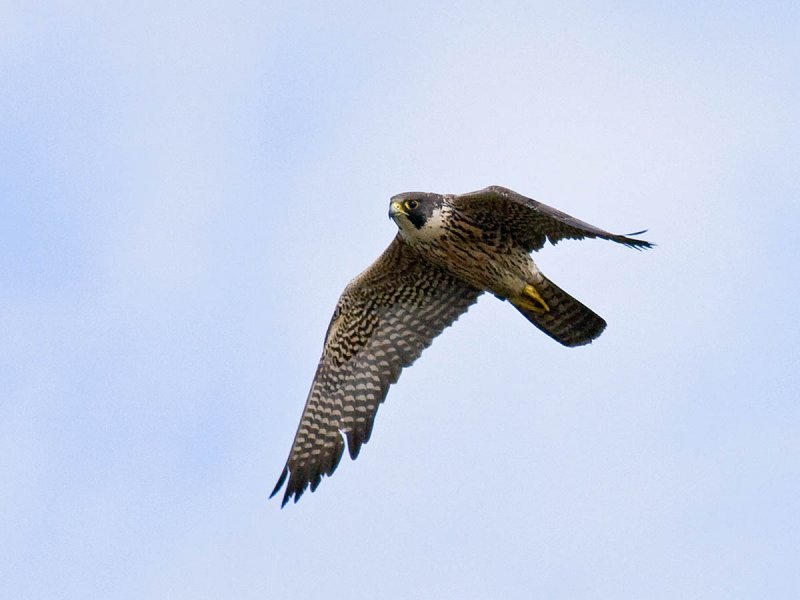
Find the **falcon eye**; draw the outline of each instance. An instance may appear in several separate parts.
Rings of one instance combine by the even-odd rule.
[[[418,206],[419,205],[418,201],[411,199],[413,200],[407,200],[405,203],[405,207],[409,210],[415,210]]]

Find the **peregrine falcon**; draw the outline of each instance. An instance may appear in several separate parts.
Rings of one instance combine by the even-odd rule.
[[[645,231],[624,235],[612,234],[501,186],[493,186],[462,195],[410,192],[391,197],[389,215],[400,230],[382,256],[347,285],[338,302],[325,336],[323,351],[286,464],[270,497],[274,496],[289,479],[281,507],[293,497],[296,502],[308,487],[314,492],[324,475],[330,476],[338,466],[346,443],[351,458],[356,459],[362,445],[369,440],[378,406],[385,399],[389,386],[397,381],[402,369],[412,364],[440,332],[454,322],[485,290],[510,303],[532,324],[559,343],[570,347],[588,344],[602,333],[607,322],[553,283],[540,271],[529,254],[563,239],[602,238],[641,250],[653,244],[632,237]]]

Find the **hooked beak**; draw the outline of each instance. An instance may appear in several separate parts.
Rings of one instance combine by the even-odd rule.
[[[397,217],[397,216],[401,214],[407,216],[407,213],[400,202],[392,202],[390,206],[389,213],[389,217],[393,219]]]

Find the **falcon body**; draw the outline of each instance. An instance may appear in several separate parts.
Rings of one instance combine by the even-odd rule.
[[[503,187],[494,186],[460,196],[418,192],[400,194],[391,198],[389,213],[399,230],[393,242],[375,262],[347,286],[339,300],[326,334],[323,351],[288,461],[272,493],[273,497],[289,480],[282,504],[298,499],[309,486],[314,491],[324,475],[332,475],[346,446],[353,459],[369,438],[377,409],[403,368],[410,365],[443,329],[457,319],[485,290],[510,303],[535,326],[566,347],[588,344],[602,333],[606,321],[551,282],[539,270],[530,255],[549,241],[554,244],[563,239],[603,238],[639,249],[651,247],[651,243],[629,236],[612,234]]]
[[[424,260],[443,268],[479,289],[491,292],[501,298],[520,296],[529,279],[535,278],[538,271],[529,252],[517,245],[511,235],[499,225],[477,222],[467,211],[459,212],[455,205],[455,197],[441,196],[441,206],[434,209],[428,219],[415,219],[414,211],[420,212],[419,203],[434,204],[435,200],[422,195],[413,193],[393,197],[389,215],[398,223],[400,238],[415,249]],[[407,203],[417,207],[410,212]]]

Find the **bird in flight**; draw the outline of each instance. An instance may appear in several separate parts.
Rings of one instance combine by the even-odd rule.
[[[450,325],[486,291],[512,304],[533,325],[558,342],[569,347],[588,344],[603,332],[606,321],[553,283],[540,271],[529,253],[564,239],[602,238],[641,250],[653,244],[633,237],[644,231],[623,235],[612,234],[541,203],[498,185],[461,195],[412,192],[396,195],[390,199],[389,215],[400,231],[379,258],[346,286],[338,302],[325,336],[323,351],[286,464],[270,497],[274,496],[288,480],[281,507],[294,497],[295,503],[309,486],[313,493],[324,476],[333,474],[346,446],[352,459],[356,458],[362,445],[369,440],[378,406],[385,399],[389,386],[397,381],[402,369],[412,364],[442,330]]]

